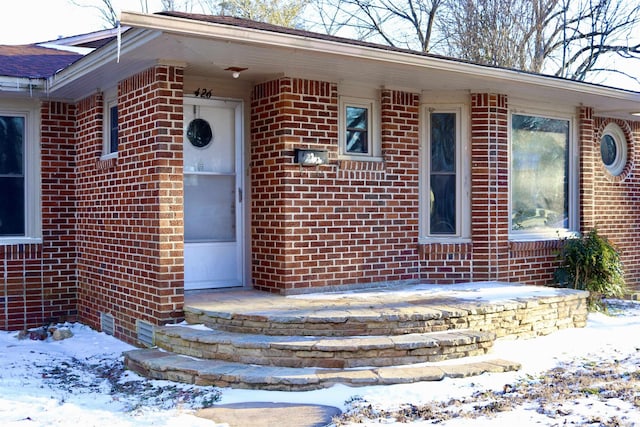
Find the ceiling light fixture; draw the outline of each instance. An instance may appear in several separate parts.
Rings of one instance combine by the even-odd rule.
[[[246,70],[249,68],[243,67],[239,67],[233,66],[225,69],[225,71],[231,71],[232,73],[232,77],[235,79],[239,78],[241,72]]]

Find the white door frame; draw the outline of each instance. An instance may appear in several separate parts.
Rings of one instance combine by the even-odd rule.
[[[246,271],[245,242],[246,231],[245,210],[244,165],[244,100],[225,98],[212,98],[208,99],[185,96],[182,104],[185,110],[194,106],[211,107],[228,107],[234,109],[235,155],[235,202],[236,240],[234,248],[231,244],[229,249],[235,252],[237,262],[235,275],[237,280],[233,283],[226,281],[221,281],[194,282],[188,283],[188,274],[185,267],[185,290],[207,289],[233,287],[244,287]],[[185,243],[185,259],[188,251],[206,246],[202,243]],[[186,165],[183,165],[185,175],[193,172],[187,169]],[[185,137],[183,144],[190,143]],[[185,121],[184,126],[188,125]]]

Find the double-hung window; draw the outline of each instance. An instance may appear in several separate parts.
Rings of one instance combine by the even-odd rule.
[[[368,99],[341,97],[340,102],[340,157],[356,160],[378,160],[381,156],[380,139],[378,129],[378,114],[376,102]]]
[[[38,142],[36,141],[35,124],[36,111],[26,111],[4,110],[0,109],[0,242],[16,243],[40,238],[39,212],[40,214],[39,167]]]
[[[463,212],[468,212],[468,173],[464,153],[468,139],[466,133],[464,106],[460,105],[440,105],[438,106],[426,106],[424,111],[426,147],[423,151],[423,199],[424,212],[422,224],[423,230],[422,235],[428,239],[438,239],[467,238],[469,233],[469,221]]]
[[[572,138],[571,119],[538,115],[514,113],[511,117],[511,233],[517,236],[530,237],[537,235],[543,237],[556,237],[558,232],[571,230],[574,205],[571,200],[574,193],[575,180],[570,172],[572,168],[572,151],[571,144]]]

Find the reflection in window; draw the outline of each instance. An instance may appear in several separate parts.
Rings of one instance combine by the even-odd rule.
[[[369,153],[368,134],[368,108],[348,106],[346,108],[346,152],[352,154],[365,154]]]
[[[601,159],[608,172],[614,176],[618,176],[622,174],[627,162],[627,141],[623,130],[615,123],[609,123],[605,128],[602,136],[600,140],[600,149]]]
[[[13,116],[0,116],[0,236],[25,236],[25,193],[24,152],[25,118]]]
[[[525,115],[512,115],[511,182],[512,230],[539,231],[569,228],[569,134],[570,128],[568,120],[557,119]]]
[[[456,219],[456,200],[457,196],[456,185],[456,113],[432,112],[430,116],[430,163],[429,167],[430,175],[430,211],[429,234],[436,235],[453,235],[457,234]]]
[[[118,109],[117,105],[110,105],[109,110],[109,127],[110,125],[109,134],[109,145],[110,153],[114,153],[118,152]]]

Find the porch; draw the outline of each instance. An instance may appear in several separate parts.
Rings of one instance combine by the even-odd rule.
[[[486,372],[501,372],[519,369],[518,362],[491,359],[491,348],[496,339],[525,339],[548,334],[564,328],[585,326],[587,315],[586,292],[564,289],[491,282],[479,282],[456,285],[412,285],[380,287],[341,292],[284,296],[249,290],[195,292],[186,294],[185,313],[187,324],[157,327],[155,331],[155,348],[135,350],[125,354],[128,368],[149,377],[206,385],[279,390],[310,390],[340,383],[354,386],[413,382],[474,375]]]

